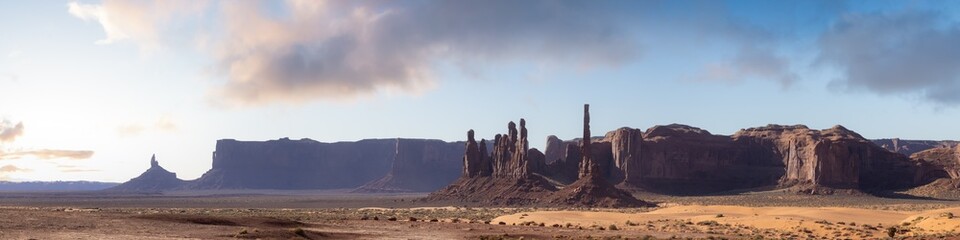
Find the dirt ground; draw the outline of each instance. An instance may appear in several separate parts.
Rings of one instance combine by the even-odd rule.
[[[107,194],[96,192],[54,193],[0,193],[0,239],[359,239],[618,239],[622,238],[639,239],[725,239],[781,238],[814,239],[851,239],[884,237],[886,228],[911,229],[905,225],[939,224],[946,231],[926,232],[897,232],[898,237],[958,239],[956,234],[947,230],[954,229],[954,218],[946,214],[960,206],[960,201],[946,199],[877,197],[873,196],[812,196],[777,193],[757,193],[715,196],[681,197],[639,194],[640,199],[657,202],[661,207],[637,209],[567,209],[535,207],[480,207],[465,203],[431,203],[416,201],[425,194],[352,194],[334,191],[233,191],[216,192],[183,192],[163,194]],[[843,214],[832,214],[819,219],[817,208],[853,208],[852,212],[874,211],[888,214],[883,216],[908,216],[906,220],[887,223],[882,227],[863,221],[853,227]],[[769,219],[798,220],[806,220],[783,230],[763,225]],[[915,220],[915,216],[923,216],[927,223]],[[789,211],[804,211],[794,217]],[[720,211],[728,216],[715,219]],[[869,216],[861,214],[849,218]],[[637,221],[628,223],[624,219]]]

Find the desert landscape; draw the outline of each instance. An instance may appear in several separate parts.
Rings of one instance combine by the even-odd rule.
[[[236,144],[234,140],[218,141],[212,169],[197,180],[181,180],[151,156],[149,169],[130,181],[99,191],[3,192],[0,196],[0,237],[22,239],[184,239],[596,239],[930,239],[960,238],[960,188],[956,187],[960,147],[954,142],[916,142],[894,139],[870,141],[840,126],[824,130],[811,130],[803,126],[774,126],[746,129],[732,136],[713,135],[701,129],[680,125],[656,126],[643,132],[628,128],[616,129],[597,139],[591,134],[589,105],[583,105],[583,138],[565,142],[549,136],[547,154],[528,146],[526,120],[508,124],[507,134],[495,135],[492,146],[469,130],[466,142],[447,143],[440,141],[398,139],[329,144],[285,139],[265,142],[246,142],[246,148],[226,147]],[[393,151],[392,162],[379,173],[327,180],[322,175],[305,182],[280,173],[310,168],[296,163],[309,160],[310,151],[367,161],[379,160]],[[460,172],[456,180],[434,171]],[[321,166],[317,171],[338,171]],[[380,142],[396,144],[359,145]],[[900,151],[912,151],[911,158]],[[446,161],[460,164],[435,164]],[[369,150],[383,148],[383,153]]]
[[[212,195],[125,195],[38,193],[5,194],[0,200],[0,238],[9,239],[316,239],[639,239],[883,239],[893,234],[896,239],[956,239],[960,224],[960,203],[954,200],[884,198],[872,196],[813,196],[782,192],[766,192],[690,197],[639,195],[648,201],[658,202],[658,206],[642,208],[597,208],[526,206],[496,207],[420,201],[426,194],[403,194],[397,195],[302,191],[244,193],[236,191]]]
[[[82,0],[38,1],[0,1],[0,240],[81,239],[612,239],[960,239],[960,1],[742,0]]]

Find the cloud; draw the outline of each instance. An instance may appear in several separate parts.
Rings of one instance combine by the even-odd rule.
[[[29,172],[33,170],[29,169],[26,169],[17,167],[13,165],[6,165],[2,167],[0,167],[0,181],[7,181],[12,180],[5,174],[8,173],[25,172]]]
[[[124,124],[126,125],[121,125],[117,127],[117,133],[122,137],[128,137],[137,136],[141,134],[145,129],[145,127],[141,125],[137,124]]]
[[[171,117],[167,116],[162,116],[156,120],[156,122],[151,125],[146,125],[138,123],[124,124],[117,127],[117,134],[123,137],[131,137],[138,136],[143,133],[147,131],[170,132],[174,132],[178,130],[178,126],[176,122]]]
[[[17,167],[13,165],[6,165],[2,167],[0,167],[0,173],[20,172],[26,172],[33,171],[30,169],[25,169]]]
[[[177,131],[178,130],[178,126],[176,122],[170,117],[166,116],[162,116],[164,117],[159,118],[155,124],[154,125],[155,128],[160,131],[169,132]]]
[[[735,83],[750,79],[761,79],[774,81],[786,88],[790,86],[799,79],[798,75],[790,70],[790,63],[789,59],[775,54],[772,50],[762,49],[755,47],[745,46],[732,58],[706,65],[700,73],[696,75],[695,79],[702,81],[717,81]]]
[[[616,66],[639,56],[639,48],[617,18],[630,14],[620,10],[619,3],[609,2],[507,1],[303,1],[291,0],[281,2],[235,1],[213,4],[216,10],[195,12],[216,19],[208,22],[218,31],[197,36],[205,42],[203,49],[215,60],[215,72],[225,78],[225,82],[211,92],[212,96],[229,105],[252,105],[277,102],[301,102],[319,99],[332,100],[350,99],[387,91],[414,93],[425,91],[435,86],[434,67],[440,60],[467,64],[525,60],[589,67]],[[191,7],[168,7],[171,11],[151,12],[154,2],[122,1],[106,1],[99,5],[70,4],[70,13],[82,19],[99,21],[108,37],[101,42],[108,43],[126,39],[150,42],[158,36],[166,22],[177,19],[162,15],[184,14]],[[174,6],[185,2],[167,3]]]
[[[89,159],[94,155],[94,151],[84,150],[60,150],[42,149],[40,150],[17,151],[9,152],[0,152],[0,160],[9,160],[26,158],[30,157],[43,160],[58,159],[69,159],[76,160]]]
[[[0,80],[8,80],[15,83],[19,82],[19,75],[18,75],[14,73],[0,73]]]
[[[104,0],[101,5],[85,4],[74,1],[67,4],[68,12],[72,15],[83,20],[99,22],[107,36],[103,39],[96,41],[97,44],[109,44],[128,39],[132,39],[153,48],[162,41],[163,29],[173,22],[176,18],[199,13],[205,9],[210,1],[198,0],[170,0],[166,1],[126,0]]]
[[[57,165],[57,169],[61,172],[71,173],[82,172],[99,172],[102,170],[84,168],[79,166],[69,165]]]
[[[23,124],[24,123],[20,122],[14,125],[8,120],[0,120],[0,142],[11,142],[15,140],[15,139],[23,134],[24,128]]]
[[[916,96],[935,103],[950,105],[960,104],[960,50],[957,46],[960,41],[960,23],[951,22],[936,12],[907,12],[894,14],[849,14],[842,17],[825,33],[818,39],[821,52],[817,61],[819,65],[836,68],[842,76],[830,85],[844,87],[849,90],[863,90],[882,95],[895,95]]]

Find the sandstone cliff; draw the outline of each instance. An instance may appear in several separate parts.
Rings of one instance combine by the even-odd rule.
[[[917,196],[955,199],[960,197],[960,146],[950,147],[939,147],[926,150],[911,155],[911,158],[924,165],[921,178],[924,182],[931,181],[929,183],[907,191],[907,193]]]
[[[925,163],[930,166],[926,168],[923,174],[923,179],[931,181],[940,178],[947,178],[960,179],[960,146],[953,147],[941,147],[929,149],[911,155],[911,158],[919,162]]]
[[[784,173],[784,165],[772,158],[773,154],[766,151],[751,151],[727,136],[714,135],[704,129],[678,124],[654,126],[642,133],[643,139],[640,143],[634,143],[632,148],[640,149],[639,170],[625,173],[630,177],[625,180],[625,185],[662,193],[686,195],[737,189],[776,185],[777,181]]]
[[[198,189],[331,189],[354,188],[385,176],[390,169],[397,151],[397,139],[376,139],[351,142],[323,143],[308,139],[294,140],[284,139],[261,142],[253,141],[239,141],[228,139],[218,141],[214,152],[212,168],[192,184],[191,188]]]
[[[546,164],[552,164],[556,162],[562,161],[566,156],[566,149],[570,142],[563,141],[554,135],[549,135],[547,138],[544,152]]]
[[[635,183],[640,181],[641,177],[641,149],[643,141],[643,131],[638,129],[623,127],[607,133],[605,136],[604,141],[610,142],[611,146],[612,159],[613,167],[616,168],[615,175],[611,176],[615,182]]]
[[[397,139],[391,170],[383,177],[368,183],[359,188],[354,192],[431,192],[441,188],[452,182],[460,176],[461,161],[458,161],[464,153],[464,142],[454,142],[450,143],[438,140],[410,139]]]
[[[785,167],[785,173],[780,180],[781,185],[811,185],[815,187],[823,187],[841,189],[886,189],[910,187],[919,184],[918,174],[919,166],[902,155],[884,150],[858,134],[839,125],[825,130],[813,130],[801,125],[789,126],[769,125],[765,127],[745,129],[733,135],[735,141],[748,147],[750,151],[768,151],[767,153],[780,160]]]

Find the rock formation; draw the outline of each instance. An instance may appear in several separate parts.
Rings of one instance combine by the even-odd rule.
[[[880,189],[903,188],[919,184],[917,177],[919,166],[902,155],[884,150],[858,134],[839,125],[825,130],[812,130],[803,125],[789,126],[770,125],[765,127],[742,130],[732,136],[734,140],[748,147],[753,152],[768,150],[764,155],[771,155],[781,160],[786,172],[779,182],[784,185],[804,184],[839,189]]]
[[[925,150],[911,155],[911,158],[928,166],[923,171],[921,178],[927,181],[932,181],[941,178],[945,178],[960,179],[960,146],[956,146],[954,147],[939,147]]]
[[[931,183],[906,191],[911,195],[927,197],[950,198],[955,199],[960,197],[960,146],[951,147],[941,147],[933,148],[912,154],[911,158],[923,165],[921,176],[922,181]]]
[[[564,161],[555,161],[548,166],[544,160],[546,155],[537,150],[528,148],[526,122],[521,118],[519,130],[513,122],[508,123],[508,134],[495,136],[492,162],[484,163],[484,153],[475,149],[474,131],[468,130],[466,148],[464,155],[463,176],[449,186],[428,196],[427,201],[448,201],[471,202],[494,205],[542,204],[595,207],[624,207],[647,206],[649,205],[632,197],[629,193],[616,188],[605,179],[605,174],[600,165],[594,161],[592,152],[596,148],[590,135],[589,124],[589,108],[585,104],[584,115],[584,135],[579,146],[570,145]],[[550,173],[562,165],[579,164],[572,176],[576,181],[560,190],[544,177],[545,175],[556,176]],[[486,174],[480,170],[486,168],[487,163],[494,172]],[[609,144],[600,144],[600,150],[609,149]],[[581,156],[580,160],[568,159]],[[549,149],[556,149],[556,144]]]
[[[618,171],[613,171],[620,174],[613,176],[616,182],[625,182],[623,183],[639,182],[641,178],[641,149],[643,141],[643,131],[639,129],[629,128],[624,127],[607,133],[604,140],[611,143],[612,162]]]
[[[543,154],[535,149],[528,149],[526,122],[521,118],[519,130],[514,122],[508,122],[508,133],[504,135],[495,135],[491,156],[487,157],[485,151],[474,151],[471,146],[476,145],[473,131],[468,131],[462,176],[453,183],[445,188],[430,194],[427,199],[433,201],[449,201],[474,202],[492,205],[535,204],[541,199],[557,189],[539,174],[545,169]],[[487,173],[485,169],[492,169]]]
[[[151,167],[146,171],[137,177],[130,180],[124,183],[108,189],[106,191],[129,192],[157,192],[173,190],[177,190],[183,188],[187,182],[177,178],[175,173],[166,170],[160,166],[154,155],[151,158]]]
[[[431,192],[441,188],[452,182],[460,176],[457,170],[462,166],[460,161],[455,161],[464,155],[464,143],[460,142],[449,143],[438,140],[408,139],[396,139],[395,154],[390,172],[384,177],[366,184],[354,192]],[[479,156],[479,149],[475,143],[472,147],[467,144],[467,148],[474,148]]]
[[[653,206],[651,204],[638,200],[629,193],[616,187],[608,182],[600,166],[593,157],[592,150],[593,152],[590,128],[589,105],[584,104],[584,112],[583,137],[581,138],[580,149],[582,157],[579,172],[579,179],[571,184],[552,194],[546,201],[555,204],[574,206],[591,207],[636,207]]]
[[[552,164],[556,162],[563,161],[566,155],[566,149],[569,144],[561,140],[555,135],[548,135],[544,152],[545,156],[545,164]]]
[[[638,143],[634,142],[631,146],[622,146],[634,149],[642,149],[636,167],[624,166],[633,169],[624,173],[629,178],[625,178],[624,185],[641,188],[650,191],[671,194],[698,194],[743,188],[776,185],[779,178],[783,175],[784,167],[779,161],[774,161],[773,154],[766,151],[749,152],[746,148],[736,143],[728,136],[714,135],[704,129],[678,124],[654,126],[641,133],[643,139]],[[635,135],[636,130],[621,130],[622,134],[608,133],[610,137]]]
[[[951,148],[960,144],[960,141],[955,141],[947,140],[943,141],[923,140],[905,140],[897,138],[890,139],[876,139],[871,141],[877,145],[892,152],[900,153],[906,156],[910,156],[914,154],[928,149],[939,148]]]
[[[554,180],[564,184],[569,184],[575,181],[579,178],[579,174],[580,162],[582,159],[578,144],[567,144],[564,141],[563,150],[562,158],[558,161],[552,162],[546,165],[546,175]],[[547,146],[548,148],[552,148],[551,146]],[[552,152],[549,149],[548,152]]]

